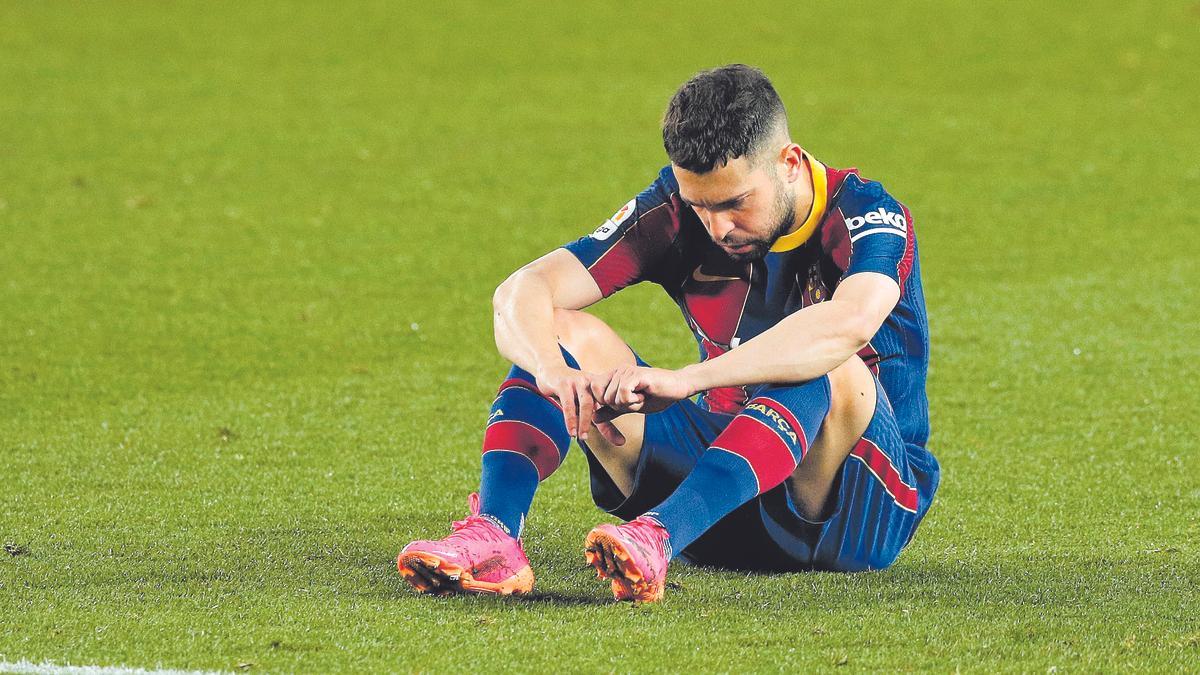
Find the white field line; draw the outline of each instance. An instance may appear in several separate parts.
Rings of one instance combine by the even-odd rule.
[[[103,666],[58,664],[51,662],[34,663],[24,660],[15,662],[0,661],[0,673],[40,675],[223,675],[215,671],[190,671],[166,669],[148,669],[120,666]]]

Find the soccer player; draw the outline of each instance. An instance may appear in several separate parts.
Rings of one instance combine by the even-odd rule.
[[[939,464],[926,448],[929,431],[927,394],[928,331],[912,215],[881,184],[821,163],[790,139],[785,108],[768,79],[756,68],[732,65],[700,73],[682,85],[669,102],[661,130],[670,165],[594,232],[522,267],[501,284],[494,296],[496,345],[514,365],[499,388],[483,438],[481,488],[469,498],[471,516],[456,522],[448,538],[411,542],[398,556],[399,571],[417,590],[440,594],[458,592],[527,593],[535,580],[520,539],[536,489],[562,462],[574,437],[588,460],[594,502],[624,524],[601,524],[585,536],[585,556],[619,599],[660,600],[670,560],[745,570],[869,570],[891,566],[929,509],[939,482]],[[700,361],[676,371],[649,367],[609,326],[581,309],[641,280],[659,284],[676,302],[699,345]]]

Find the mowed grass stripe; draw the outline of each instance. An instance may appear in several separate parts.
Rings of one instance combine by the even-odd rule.
[[[195,671],[148,669],[136,667],[57,664],[51,662],[35,663],[23,660],[14,662],[0,661],[0,672],[21,675],[220,675],[215,671]]]

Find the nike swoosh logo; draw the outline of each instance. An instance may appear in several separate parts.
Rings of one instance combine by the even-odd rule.
[[[694,271],[692,277],[694,280],[702,282],[711,282],[733,280],[741,280],[741,277],[731,276],[714,276],[703,273],[699,265]]]

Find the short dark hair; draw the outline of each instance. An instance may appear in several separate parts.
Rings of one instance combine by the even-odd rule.
[[[736,158],[757,152],[772,135],[780,123],[786,124],[786,113],[782,102],[768,78],[759,69],[741,64],[733,64],[698,73],[682,85],[673,96],[667,108],[662,125],[664,147],[672,163],[694,173],[705,173]]]

